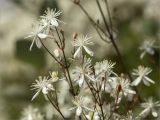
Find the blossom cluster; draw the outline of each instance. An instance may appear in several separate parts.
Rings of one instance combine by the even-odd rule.
[[[41,93],[45,96],[46,100],[50,102],[51,104],[63,119],[105,120],[135,120],[142,119],[150,115],[154,117],[158,117],[158,113],[156,110],[160,105],[159,101],[154,102],[152,96],[147,100],[144,103],[141,97],[140,99],[140,94],[136,88],[143,81],[144,85],[149,86],[156,82],[147,76],[152,72],[151,68],[139,65],[137,69],[134,69],[132,73],[134,79],[133,82],[129,76],[125,73],[121,74],[116,73],[114,69],[116,67],[116,63],[109,60],[105,59],[101,61],[93,62],[94,58],[94,53],[92,49],[91,49],[94,44],[91,36],[85,35],[74,35],[72,45],[72,55],[67,58],[65,51],[65,40],[64,31],[59,29],[59,24],[64,22],[58,19],[61,13],[62,12],[54,10],[48,8],[43,16],[39,17],[41,18],[38,25],[35,27],[35,31],[30,33],[27,38],[33,38],[30,50],[32,49],[34,42],[38,48],[44,47],[44,48],[58,64],[62,72],[50,72],[50,76],[39,77],[37,81],[31,85],[32,89],[36,91],[32,99],[33,101]],[[53,39],[59,49],[54,50],[54,54],[51,53],[44,43],[47,38]],[[152,48],[153,42],[149,43],[147,42],[139,49],[144,51],[141,55],[142,59],[146,53],[155,54]],[[69,88],[68,90],[68,94],[63,96],[59,97],[59,95],[64,88],[59,87],[55,82],[61,84],[68,83],[64,85]],[[140,106],[145,109],[138,114],[134,114],[134,104],[137,104],[138,101]],[[67,103],[67,110],[70,114],[65,117],[63,109]],[[66,102],[61,103],[59,99],[64,99]],[[24,120],[35,120],[30,118],[29,118],[27,119],[21,119]],[[29,113],[28,117],[32,117],[33,115]],[[41,120],[42,118],[38,119],[36,120]],[[123,112],[120,110],[124,110]],[[27,112],[23,112],[27,114]]]

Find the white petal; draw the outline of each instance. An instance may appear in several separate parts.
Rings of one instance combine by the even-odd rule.
[[[40,90],[36,92],[36,94],[32,97],[31,101],[33,101],[39,94],[41,90],[40,88]]]
[[[74,54],[74,58],[76,58],[76,55],[77,57],[81,49],[81,47],[79,47]]]
[[[80,87],[81,87],[84,81],[84,76],[83,76],[78,80],[79,86]]]
[[[71,111],[77,108],[75,107],[73,107],[69,109]]]
[[[144,78],[146,78],[144,79],[151,83],[155,84],[155,82],[149,78],[145,76]]]
[[[156,111],[152,111],[153,118],[154,117],[158,117],[158,113]]]
[[[129,89],[126,91],[130,94],[135,94],[137,93],[133,90]]]
[[[35,36],[30,46],[30,51],[31,51],[36,38]]]
[[[80,116],[82,112],[82,108],[80,107],[78,107],[76,111],[76,115],[79,116]]]
[[[39,33],[38,36],[39,38],[43,39],[47,38],[48,35],[43,33]]]
[[[56,27],[58,27],[59,24],[58,23],[56,20],[51,20],[51,24]]]
[[[42,89],[42,93],[44,94],[48,94],[48,88],[44,87]]]
[[[143,58],[146,53],[145,51],[141,53],[140,58],[140,59],[144,59]]]
[[[87,53],[91,56],[95,55],[94,54],[88,47],[84,46],[83,47]]]
[[[139,116],[143,117],[143,118],[147,116],[148,114],[149,116],[150,110],[151,109],[147,108],[145,109],[141,112]]]
[[[41,48],[42,46],[42,44],[38,38],[36,41],[35,41],[38,48]]]
[[[92,111],[93,113],[94,110],[90,108],[84,106],[82,107],[89,111]]]
[[[150,84],[147,80],[143,79],[143,81],[146,86],[150,86]]]
[[[136,86],[141,82],[142,78],[141,76],[137,77],[131,84],[131,86]]]

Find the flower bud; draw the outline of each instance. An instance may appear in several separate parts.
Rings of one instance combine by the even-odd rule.
[[[77,33],[73,33],[72,37],[74,38],[72,39],[76,39],[78,35]]]
[[[75,4],[79,4],[80,2],[80,0],[75,0],[73,1]]]
[[[116,87],[116,89],[117,95],[121,90],[122,88],[120,84],[119,83]]]
[[[57,57],[59,57],[59,50],[57,49],[54,50],[54,55]]]

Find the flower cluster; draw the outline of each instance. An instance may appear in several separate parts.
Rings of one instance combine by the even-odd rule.
[[[42,16],[41,17],[40,23],[35,25],[34,24],[34,28],[33,32],[32,32],[25,38],[33,38],[33,39],[32,43],[30,47],[30,50],[31,52],[34,42],[38,48],[41,48],[42,46],[42,40],[44,40],[48,37],[53,37],[49,34],[50,30],[53,30],[60,25],[58,24],[63,22],[59,20],[58,17],[60,16],[61,12],[59,11],[56,12],[56,8],[55,10],[51,9],[48,8],[45,12],[46,13]]]
[[[153,102],[152,98],[145,102],[141,104],[140,95],[135,87],[139,87],[138,86],[142,80],[146,86],[150,86],[151,83],[155,85],[155,82],[147,76],[152,72],[152,68],[142,66],[138,66],[138,69],[134,69],[132,75],[136,78],[133,80],[127,73],[119,74],[114,71],[116,63],[106,59],[101,61],[97,61],[93,57],[94,53],[90,46],[94,45],[93,38],[86,35],[75,35],[71,50],[73,55],[67,58],[65,51],[66,44],[65,43],[65,36],[63,30],[59,30],[58,25],[63,22],[57,18],[61,15],[61,11],[55,12],[57,10],[47,9],[41,19],[39,24],[35,31],[31,33],[28,37],[33,37],[33,41],[30,47],[30,51],[35,42],[39,49],[43,44],[42,40],[48,37],[54,40],[57,46],[53,54],[48,50],[46,46],[43,46],[46,50],[57,63],[59,66],[60,72],[49,72],[50,77],[40,77],[36,82],[31,85],[32,89],[36,91],[36,92],[32,99],[33,100],[42,92],[43,94],[56,110],[63,119],[73,119],[73,115],[75,119],[98,120],[132,120],[141,119],[148,116],[151,112],[152,116],[157,118],[158,114],[155,109],[157,109],[160,105],[159,101]],[[147,53],[154,54],[153,47],[154,42],[145,42],[140,48],[143,52],[141,58]],[[131,108],[138,102],[139,98],[139,104],[144,110],[139,114],[135,116]],[[63,104],[67,104],[70,114],[65,115],[62,111],[65,105]],[[58,81],[61,83],[65,83],[65,86],[61,87],[57,84],[53,84]],[[69,90],[67,95],[60,95],[64,98],[59,98],[59,94],[63,92],[67,93],[66,90]],[[50,33],[55,32],[57,37],[50,36]],[[109,29],[109,33],[112,40],[112,35]],[[62,80],[57,76],[61,75]],[[74,112],[74,115],[71,113]],[[124,111],[120,111],[124,109]]]

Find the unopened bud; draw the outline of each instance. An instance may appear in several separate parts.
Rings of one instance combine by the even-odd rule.
[[[72,37],[74,38],[72,39],[76,39],[78,35],[77,33],[73,33]]]
[[[116,92],[119,93],[120,92],[122,88],[120,84],[119,83],[116,87]]]
[[[59,50],[57,49],[54,50],[54,55],[57,57],[59,57]]]
[[[75,4],[79,4],[80,2],[80,0],[75,0],[73,1]]]
[[[62,29],[61,28],[60,32],[63,36],[64,34],[64,30]]]
[[[97,21],[97,24],[99,24],[99,18]]]

